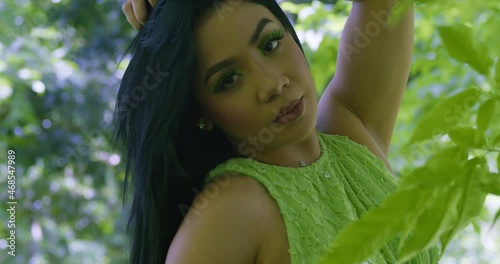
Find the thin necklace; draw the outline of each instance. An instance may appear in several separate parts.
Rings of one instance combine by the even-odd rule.
[[[331,177],[328,173],[328,172],[323,170],[323,177],[327,179],[330,179]],[[306,167],[307,165],[304,161],[300,161],[300,167]],[[249,158],[250,160],[254,160],[255,159]]]
[[[324,178],[329,179],[330,179],[331,176],[325,171],[322,172],[324,173],[323,176]],[[305,167],[306,165],[307,164],[303,161],[300,161],[300,167]]]

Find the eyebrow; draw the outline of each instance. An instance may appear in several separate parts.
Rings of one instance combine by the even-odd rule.
[[[205,83],[207,82],[212,75],[225,68],[238,62],[234,59],[226,59],[214,65],[207,70],[205,77]],[[257,41],[262,31],[266,25],[267,24],[274,21],[267,18],[262,18],[257,25],[256,28],[249,41],[249,45],[254,45]]]

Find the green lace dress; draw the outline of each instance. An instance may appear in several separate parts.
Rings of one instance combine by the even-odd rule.
[[[205,183],[226,172],[234,172],[254,178],[264,186],[276,202],[284,219],[289,242],[292,264],[317,264],[320,258],[326,253],[331,241],[346,224],[358,219],[366,212],[380,203],[384,198],[395,190],[397,186],[397,182],[385,165],[383,161],[370,152],[366,146],[358,144],[345,136],[325,134],[318,132],[321,149],[321,155],[319,159],[308,166],[295,168],[272,165],[263,163],[247,158],[233,158],[218,166],[206,176]],[[388,243],[374,256],[363,263],[396,263],[397,255],[398,237]],[[435,247],[418,255],[408,263],[414,263],[429,264],[438,263],[440,256],[439,248]]]

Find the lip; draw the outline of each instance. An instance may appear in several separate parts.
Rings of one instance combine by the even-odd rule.
[[[292,100],[287,106],[282,107],[278,113],[278,115],[271,121],[286,124],[290,123],[294,121],[302,114],[303,110],[303,95],[301,98]]]

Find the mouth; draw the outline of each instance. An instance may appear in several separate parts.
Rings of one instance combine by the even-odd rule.
[[[271,121],[285,124],[290,123],[294,121],[302,114],[303,110],[303,95],[301,98],[292,100],[289,104],[283,107],[279,110],[278,115]]]

